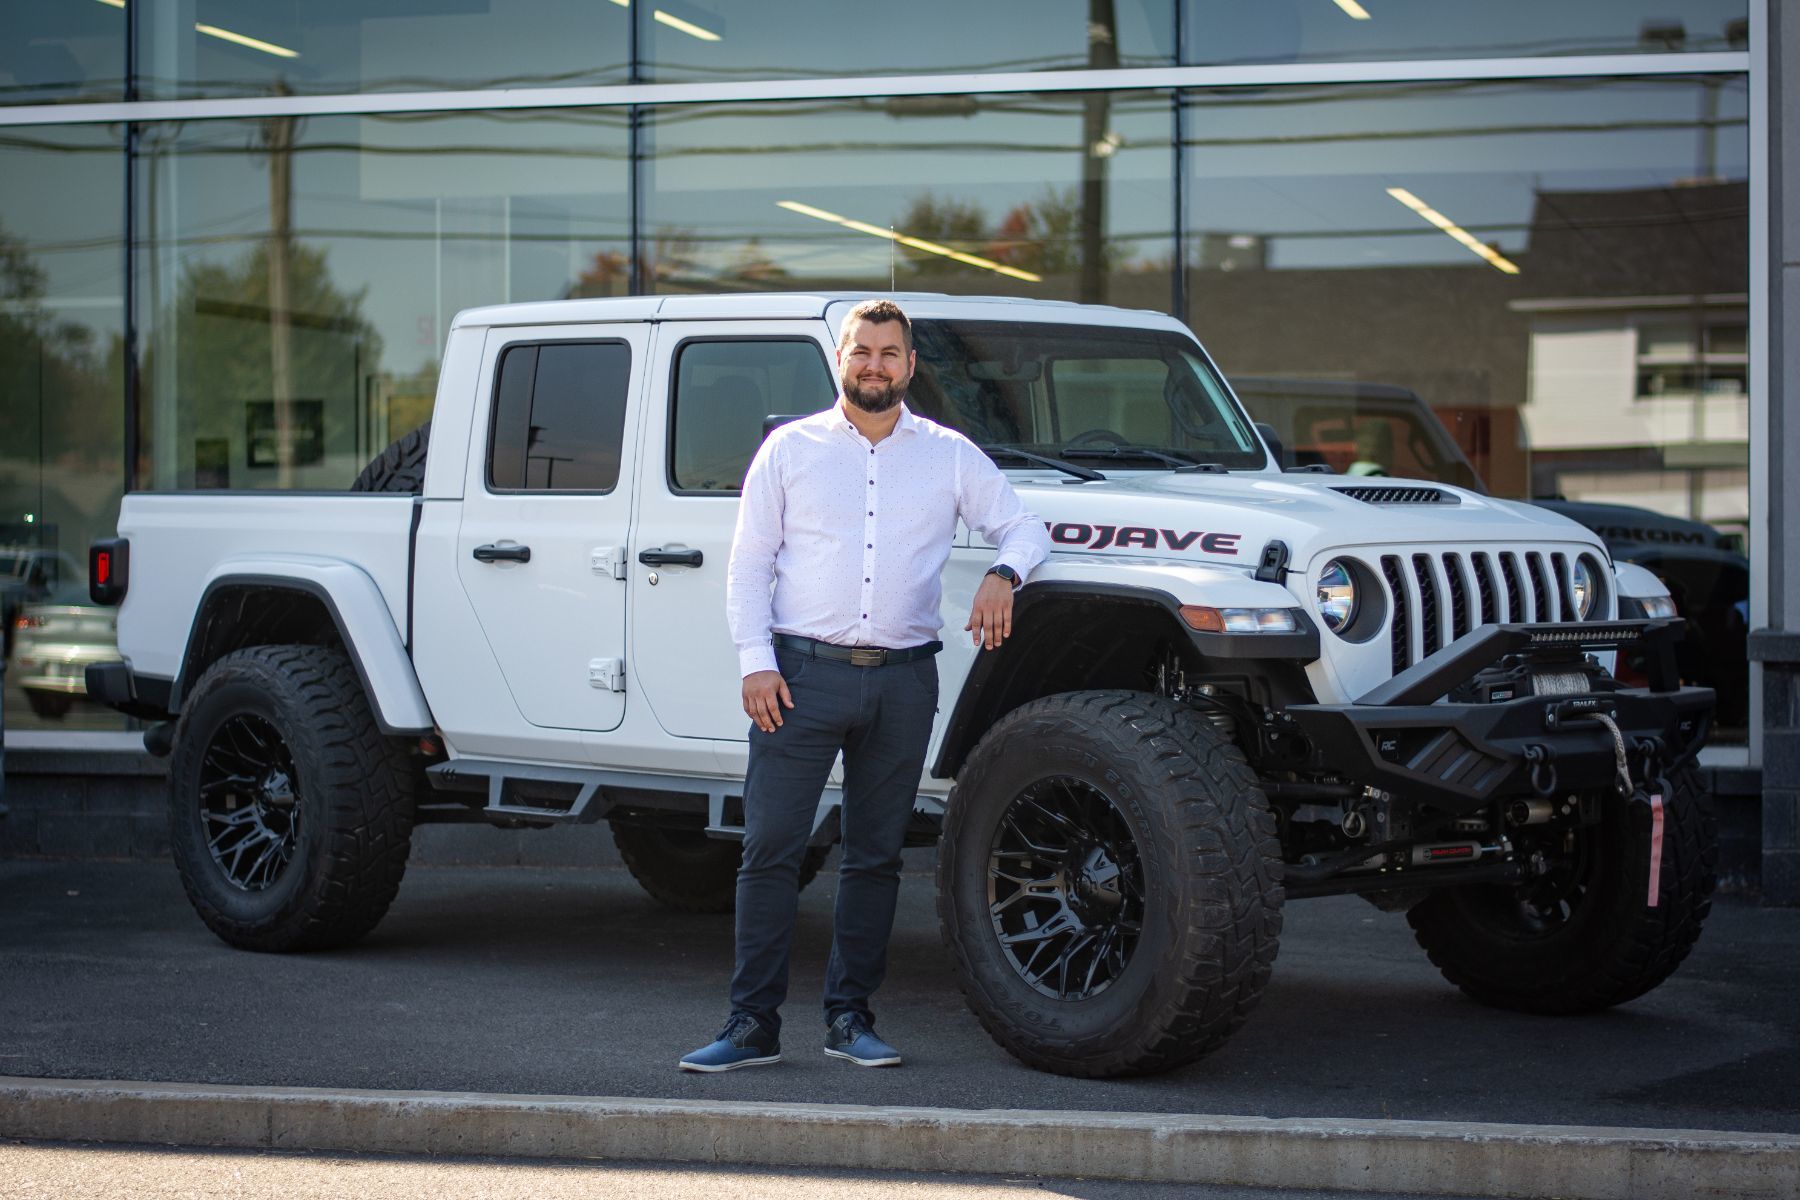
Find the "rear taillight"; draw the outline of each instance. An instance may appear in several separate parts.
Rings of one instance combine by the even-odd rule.
[[[89,552],[89,593],[94,603],[102,605],[116,605],[124,598],[128,585],[129,544],[126,538],[98,539],[91,544]]]

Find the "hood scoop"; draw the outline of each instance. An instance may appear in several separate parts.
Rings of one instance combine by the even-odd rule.
[[[1331,489],[1350,498],[1374,505],[1455,505],[1460,503],[1460,497],[1435,487],[1362,485],[1363,486],[1335,487]]]

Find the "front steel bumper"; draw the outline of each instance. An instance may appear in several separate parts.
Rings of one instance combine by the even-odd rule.
[[[1427,658],[1351,705],[1294,705],[1287,710],[1313,746],[1317,760],[1354,781],[1457,814],[1479,811],[1504,798],[1610,789],[1618,779],[1619,751],[1611,730],[1591,714],[1606,714],[1623,736],[1627,765],[1636,782],[1697,750],[1709,727],[1715,697],[1711,689],[1679,686],[1672,662],[1678,622],[1652,620],[1486,626]],[[1442,700],[1490,666],[1511,662],[1528,670],[1580,667],[1587,652],[1643,650],[1651,683],[1645,688],[1612,687],[1607,680],[1580,694],[1528,694],[1492,703],[1462,703]]]

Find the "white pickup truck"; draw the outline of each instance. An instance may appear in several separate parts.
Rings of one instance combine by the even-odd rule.
[[[1713,694],[1675,682],[1669,596],[1649,572],[1613,560],[1593,532],[1551,513],[1442,485],[1282,470],[1198,341],[1167,315],[1068,304],[902,295],[914,320],[919,365],[908,403],[985,447],[1048,526],[1056,549],[1018,594],[1014,637],[992,653],[947,638],[941,705],[910,841],[937,845],[940,920],[972,1010],[999,1043],[1031,1066],[1086,1076],[1141,1074],[1189,1062],[1220,1044],[1256,1005],[1275,959],[1285,899],[1350,892],[1407,914],[1421,945],[1449,979],[1483,1003],[1539,1012],[1587,1011],[1632,999],[1672,973],[1697,936],[1714,883],[1716,826],[1691,764],[1709,724]],[[91,549],[91,590],[118,610],[120,661],[90,669],[89,692],[152,723],[145,742],[171,759],[173,853],[198,914],[229,944],[266,951],[343,945],[372,929],[397,893],[414,825],[442,820],[536,826],[609,820],[626,864],[651,893],[678,906],[723,910],[731,905],[748,731],[724,609],[725,569],[743,470],[770,427],[835,400],[834,337],[855,296],[743,294],[520,304],[463,312],[450,333],[432,422],[393,445],[345,493],[138,493],[124,499],[118,534]],[[961,529],[944,577],[944,624],[959,631],[993,550]],[[838,793],[819,807],[810,874],[836,838]],[[1626,687],[1610,670],[1621,649],[1647,663],[1648,684]]]

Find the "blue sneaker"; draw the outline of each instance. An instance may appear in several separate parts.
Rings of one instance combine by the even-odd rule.
[[[779,1040],[753,1017],[744,1013],[736,1013],[728,1020],[717,1040],[684,1056],[679,1062],[680,1070],[713,1073],[751,1066],[772,1064],[781,1061]]]
[[[824,1050],[827,1055],[844,1059],[865,1067],[897,1066],[903,1062],[899,1052],[874,1034],[863,1017],[855,1013],[844,1013],[829,1024]]]

